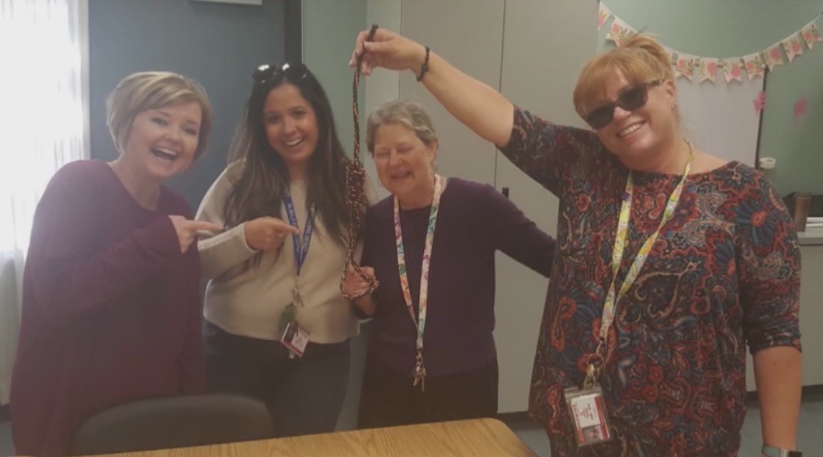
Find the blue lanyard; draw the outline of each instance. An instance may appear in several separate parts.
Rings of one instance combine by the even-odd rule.
[[[315,214],[315,208],[313,205],[309,212],[304,230],[302,242],[298,234],[292,234],[294,254],[297,266],[297,276],[299,277],[308,252],[313,230],[313,222]],[[297,219],[292,198],[288,189],[284,196],[284,201],[290,225],[299,229],[299,225]]]

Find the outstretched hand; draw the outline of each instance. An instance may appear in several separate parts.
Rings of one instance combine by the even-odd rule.
[[[375,277],[374,268],[365,266],[361,267],[361,270],[366,277],[365,279],[356,271],[354,267],[350,265],[348,268],[344,285],[344,290],[345,294],[351,297],[359,297],[365,295],[368,291]]]
[[[361,72],[365,75],[371,75],[374,69],[380,67],[392,70],[410,70],[417,71],[423,63],[425,58],[425,47],[414,41],[386,29],[378,28],[371,41],[367,41],[371,30],[364,31],[358,34],[354,50],[349,65],[352,69],[356,67],[358,58],[362,55]]]
[[[171,221],[177,234],[181,249],[181,253],[185,253],[197,237],[198,231],[206,231],[216,233],[222,232],[223,228],[215,223],[204,221],[189,220],[182,216],[176,215],[168,215]]]

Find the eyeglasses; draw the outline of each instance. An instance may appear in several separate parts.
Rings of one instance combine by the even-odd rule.
[[[586,122],[595,130],[603,128],[612,122],[616,106],[624,110],[631,111],[638,109],[644,106],[648,100],[648,89],[661,84],[663,80],[656,80],[632,87],[621,94],[615,102],[608,103],[599,107],[583,117]]]
[[[265,64],[257,68],[253,74],[253,78],[256,84],[262,85],[282,79],[285,76],[291,82],[299,82],[305,79],[309,74],[308,68],[303,63],[293,64],[286,63],[282,65],[276,66]]]

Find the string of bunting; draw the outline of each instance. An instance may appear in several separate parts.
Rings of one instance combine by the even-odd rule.
[[[721,71],[727,83],[733,80],[741,81],[744,70],[750,80],[765,74],[765,69],[774,70],[777,66],[793,62],[796,57],[803,54],[804,50],[812,50],[815,43],[823,41],[817,23],[822,13],[803,27],[781,41],[761,51],[740,57],[724,58],[702,57],[680,52],[664,46],[667,52],[671,55],[676,77],[683,77],[701,82],[706,81],[714,82]],[[612,12],[604,3],[600,1],[598,17],[598,30],[602,29],[611,18],[614,18],[607,32],[606,39],[619,45],[621,41],[637,31]]]

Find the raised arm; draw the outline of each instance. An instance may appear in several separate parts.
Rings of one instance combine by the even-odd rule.
[[[464,73],[450,64],[431,49],[429,56],[428,69],[421,82],[451,114],[481,137],[500,147],[507,145],[511,136],[514,108],[512,103],[496,90],[480,81]],[[366,42],[369,32],[359,33],[350,65],[355,68],[358,56],[364,53],[361,67],[363,74],[370,75],[374,68],[380,67],[401,71],[408,70],[419,76],[426,56],[426,50],[424,46],[386,29],[377,29],[372,41]]]
[[[573,164],[580,160],[589,160],[603,148],[595,132],[571,127],[555,125],[513,105],[510,101],[495,89],[462,72],[433,51],[429,51],[428,68],[420,81],[448,112],[482,138],[493,143],[520,169],[557,196],[562,192],[561,178],[569,174]],[[356,67],[358,58],[362,56],[361,71],[368,76],[376,67],[400,71],[410,71],[419,76],[426,58],[426,47],[386,29],[377,29],[371,41],[367,41],[369,31],[361,32],[358,36],[349,66]]]

